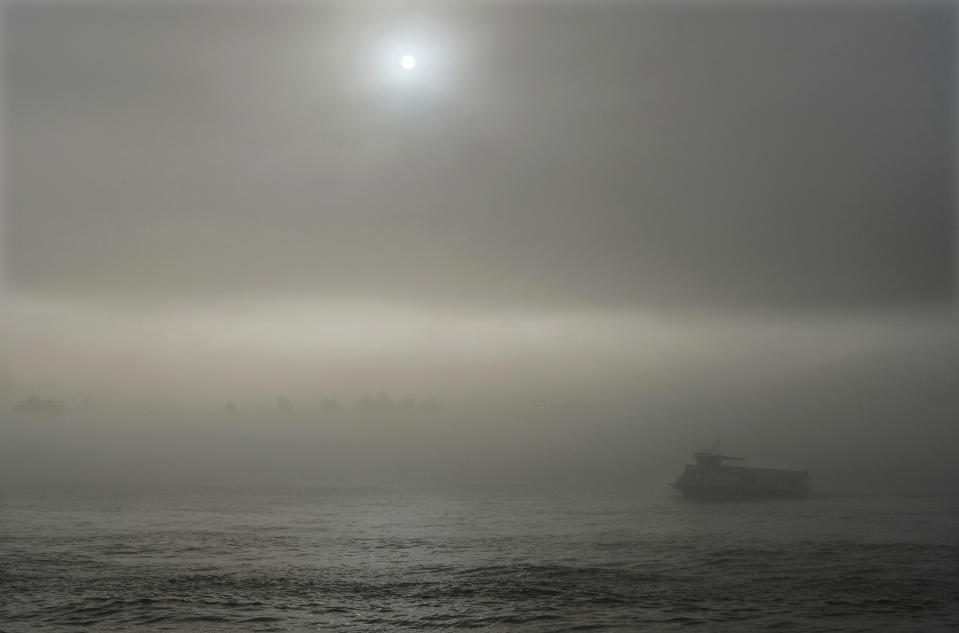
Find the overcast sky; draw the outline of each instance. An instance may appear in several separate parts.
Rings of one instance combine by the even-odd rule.
[[[123,302],[153,298],[194,301],[213,295],[343,298],[509,307],[849,308],[951,301],[954,284],[954,16],[946,5],[858,8],[846,3],[803,8],[620,6],[464,3],[270,5],[29,6],[28,2],[6,8],[5,55],[7,280],[15,292]],[[400,77],[399,50],[420,54],[418,68]]]
[[[758,452],[807,427],[806,446],[859,446],[866,428],[881,434],[881,454],[909,444],[919,457],[956,439],[953,420],[959,408],[959,335],[955,326],[956,13],[951,3],[403,3],[19,3],[5,6],[3,40],[5,357],[8,395],[205,403],[263,403],[282,393],[303,404],[328,394],[348,400],[380,391],[452,402],[621,403],[635,426],[696,444],[737,433]],[[614,452],[643,440],[611,431],[604,448]],[[399,65],[406,54],[417,58],[413,71]]]

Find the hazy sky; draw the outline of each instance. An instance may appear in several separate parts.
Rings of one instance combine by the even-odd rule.
[[[957,439],[949,423],[959,409],[959,335],[955,326],[956,12],[950,3],[437,3],[19,3],[3,8],[5,354],[12,394],[182,403],[265,402],[282,393],[301,403],[336,394],[345,400],[379,391],[459,402],[623,403],[617,415],[634,412],[631,434],[653,429],[696,445],[729,434],[758,451],[786,440],[848,448],[875,432],[873,457],[914,441],[913,456]],[[613,452],[641,438],[618,431],[591,440]],[[400,68],[404,54],[417,57],[414,71]]]
[[[7,280],[15,291],[83,299],[201,301],[210,295],[375,300],[531,308],[683,307],[871,307],[951,300],[954,282],[954,15],[946,5],[859,9],[851,5],[698,7],[460,3],[271,5],[28,6],[7,6],[4,43],[7,181]],[[397,61],[405,49],[420,55],[418,68],[404,76]]]

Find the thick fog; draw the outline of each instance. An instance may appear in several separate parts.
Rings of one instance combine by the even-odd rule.
[[[956,12],[950,3],[534,3],[318,3],[257,6],[235,3],[22,4],[3,7],[3,328],[0,397],[0,489],[27,486],[212,484],[234,486],[391,484],[664,487],[696,450],[720,439],[725,451],[758,463],[807,467],[816,491],[941,492],[959,485],[953,454],[959,442],[959,329],[956,324]],[[417,56],[415,70],[398,66],[405,54]]]

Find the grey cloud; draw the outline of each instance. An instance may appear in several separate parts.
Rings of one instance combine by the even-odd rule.
[[[119,300],[261,293],[527,306],[774,307],[852,307],[949,302],[954,295],[954,14],[948,6],[733,8],[482,6],[436,7],[430,26],[450,51],[444,90],[400,95],[367,86],[358,73],[373,63],[352,47],[373,46],[396,16],[389,11],[300,6],[8,7],[5,13],[6,229],[8,282],[22,291]]]

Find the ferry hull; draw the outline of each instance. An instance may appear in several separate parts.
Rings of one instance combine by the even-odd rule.
[[[729,500],[787,498],[796,499],[808,496],[808,490],[782,489],[755,487],[757,488],[744,488],[677,483],[670,484],[682,493],[686,498],[693,499]]]

